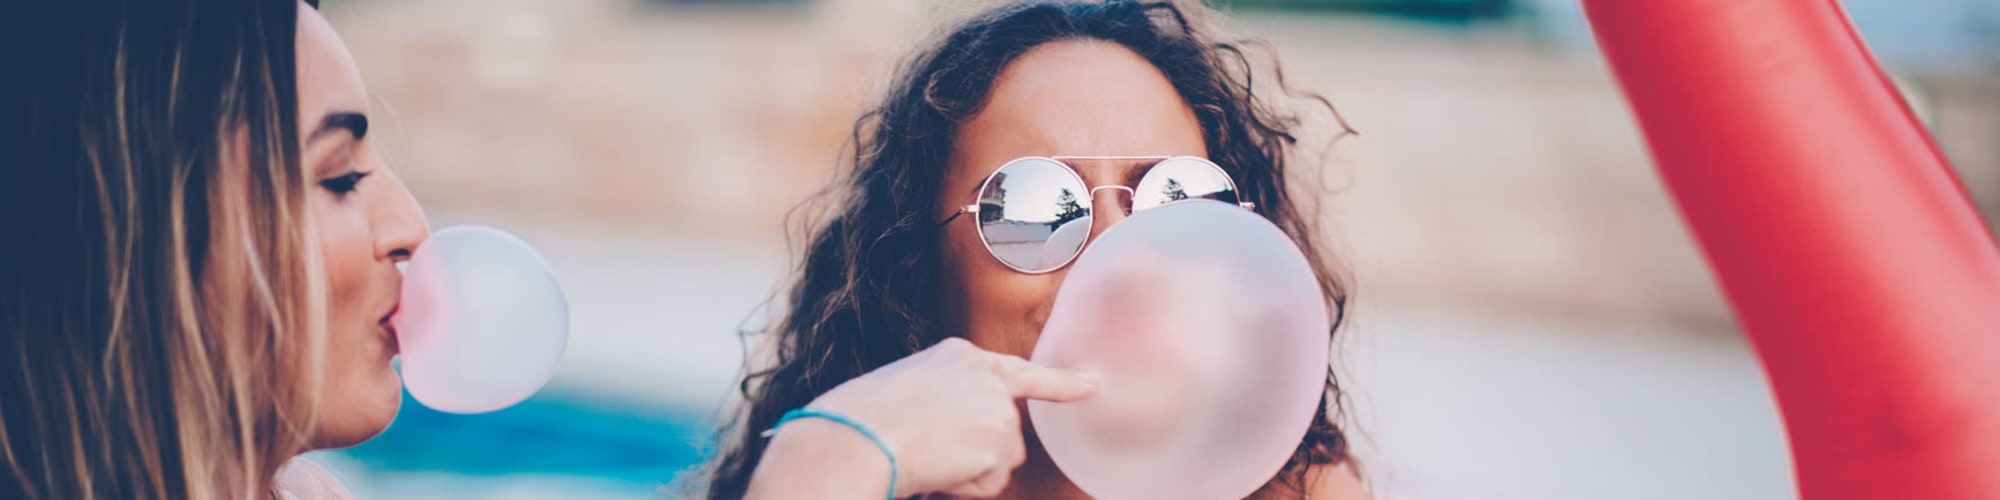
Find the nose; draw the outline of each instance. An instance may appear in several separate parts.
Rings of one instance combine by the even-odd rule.
[[[382,188],[376,192],[381,195],[371,216],[376,235],[375,250],[376,258],[398,263],[408,260],[416,248],[425,241],[430,233],[427,217],[404,185],[389,169],[378,167],[378,174],[383,176]]]
[[[1132,188],[1121,185],[1103,185],[1091,189],[1092,209],[1092,222],[1091,235],[1093,239],[1111,226],[1121,222],[1130,215],[1133,193]]]

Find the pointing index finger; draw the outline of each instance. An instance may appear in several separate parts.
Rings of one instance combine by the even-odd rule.
[[[1013,397],[1060,402],[1068,402],[1087,398],[1096,392],[1098,384],[1084,375],[1066,370],[1041,366],[1015,356],[999,356],[994,368],[995,372],[1008,387]]]

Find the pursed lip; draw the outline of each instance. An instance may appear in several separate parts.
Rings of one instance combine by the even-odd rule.
[[[378,323],[385,334],[385,339],[389,346],[392,354],[400,354],[400,348],[399,335],[394,323],[395,317],[400,310],[400,302],[393,305],[387,313],[382,316]]]

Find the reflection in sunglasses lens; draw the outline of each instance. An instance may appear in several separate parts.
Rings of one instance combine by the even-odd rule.
[[[1081,180],[1066,166],[1047,159],[1025,159],[1009,163],[993,175],[980,191],[979,227],[984,243],[994,256],[1015,269],[1031,272],[1044,272],[1060,266],[1076,255],[1088,235],[1091,221],[1089,193]]]
[[[1142,210],[1186,199],[1208,199],[1234,204],[1238,202],[1237,193],[1227,174],[1214,164],[1198,158],[1182,157],[1167,160],[1151,168],[1134,189],[1133,201],[1135,210]]]

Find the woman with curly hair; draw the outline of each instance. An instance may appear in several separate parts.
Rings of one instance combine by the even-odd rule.
[[[1021,414],[1018,398],[1072,400],[1090,396],[1095,385],[1077,375],[1027,364],[1069,262],[1085,241],[1131,213],[1163,202],[1140,188],[1152,170],[1171,169],[1214,186],[1191,194],[1242,203],[1278,226],[1310,256],[1337,331],[1348,296],[1325,254],[1317,223],[1294,197],[1318,193],[1298,184],[1302,117],[1284,111],[1253,79],[1257,71],[1241,40],[1227,37],[1200,20],[1201,6],[1107,1],[1020,4],[998,8],[964,22],[918,54],[899,72],[886,96],[855,126],[851,166],[828,192],[834,209],[813,231],[769,339],[770,355],[743,382],[746,411],[735,424],[738,435],[712,470],[709,497],[869,497],[932,494],[1014,498],[1085,498],[1039,448]],[[1253,498],[1366,498],[1348,455],[1348,441],[1339,424],[1342,394],[1329,369],[1321,410],[1285,468]],[[988,184],[1007,186],[1035,177],[1078,187],[1042,201],[1049,213],[1028,216]],[[1298,95],[1332,113],[1324,98],[1292,92],[1274,77],[1281,99]]]

